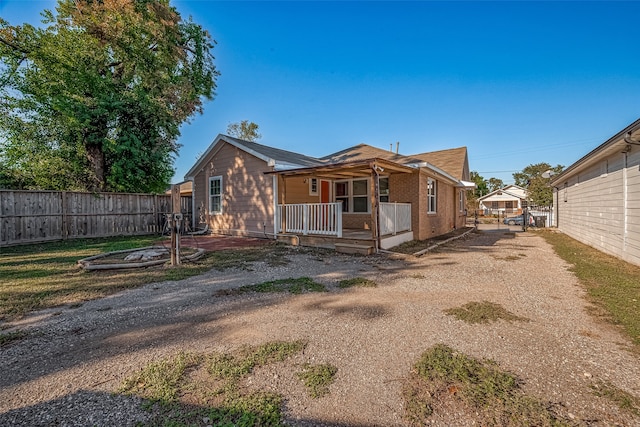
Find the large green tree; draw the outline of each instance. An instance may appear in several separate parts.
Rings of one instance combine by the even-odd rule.
[[[559,164],[553,167],[550,164],[543,162],[544,163],[532,164],[526,167],[522,171],[513,174],[515,184],[526,189],[528,198],[533,205],[538,206],[550,206],[553,202],[553,197],[552,190],[549,184],[550,178],[542,175],[547,171],[551,171],[551,176],[560,173],[565,168]]]
[[[211,51],[215,43],[205,29],[190,20],[184,20],[168,0],[59,0],[55,12],[43,11],[43,26],[11,25],[0,18],[0,164],[5,170],[2,179],[29,188],[52,189],[82,189],[94,191],[162,191],[173,175],[173,159],[179,148],[177,141],[180,126],[194,114],[201,111],[204,100],[213,98],[218,74]]]

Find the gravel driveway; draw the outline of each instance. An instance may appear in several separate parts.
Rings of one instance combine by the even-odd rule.
[[[291,250],[287,266],[272,267],[256,262],[252,271],[215,271],[180,281],[152,284],[79,306],[38,312],[11,325],[31,331],[27,338],[0,349],[0,426],[130,426],[149,417],[135,397],[112,395],[124,379],[151,362],[184,351],[196,352],[231,351],[244,344],[256,345],[275,340],[306,340],[308,344],[304,352],[293,357],[292,364],[331,363],[339,368],[329,395],[319,399],[309,399],[290,368],[273,366],[256,373],[250,380],[257,387],[278,392],[286,399],[285,415],[289,425],[404,426],[401,384],[424,351],[440,342],[473,357],[491,359],[523,380],[525,392],[555,404],[579,425],[640,425],[640,421],[591,392],[590,386],[600,379],[640,397],[640,362],[628,350],[629,342],[613,327],[591,318],[582,290],[567,266],[535,232],[505,234],[505,230],[473,234],[422,257],[379,255],[365,258],[332,253]],[[217,291],[275,279],[309,276],[331,288],[330,292],[298,295],[268,294],[220,295]],[[470,325],[445,314],[443,310],[483,299],[493,302],[530,321]],[[360,276],[377,281],[378,288],[336,289],[337,280]],[[464,413],[435,413],[432,425],[467,425],[470,421]]]

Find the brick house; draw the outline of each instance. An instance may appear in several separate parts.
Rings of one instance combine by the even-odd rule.
[[[337,239],[370,242],[374,247],[386,249],[408,240],[424,240],[464,226],[466,221],[466,190],[474,186],[469,182],[469,167],[466,147],[406,156],[362,144],[320,158],[316,158],[222,135],[218,135],[185,176],[185,180],[193,182],[194,223],[206,224],[215,233],[279,238],[295,236],[300,244],[331,246]]]

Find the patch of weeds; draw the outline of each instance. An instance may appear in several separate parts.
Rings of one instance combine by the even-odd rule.
[[[632,395],[627,392],[616,387],[609,383],[602,381],[600,381],[590,386],[596,396],[603,397],[615,403],[619,408],[636,416],[640,416],[640,399]]]
[[[185,427],[199,425],[232,426],[282,426],[282,397],[277,394],[260,390],[252,391],[240,384],[255,368],[284,360],[305,348],[306,343],[301,341],[287,342],[276,341],[256,347],[243,347],[232,354],[191,355],[182,353],[169,360],[152,363],[138,375],[125,381],[120,392],[136,394],[147,400],[145,406],[155,409],[156,414],[152,420],[139,426]],[[206,372],[205,376],[195,380],[194,374]]]
[[[238,355],[220,354],[213,355],[208,362],[208,371],[213,377],[221,379],[231,380],[235,381],[252,372],[253,369],[260,366],[264,366],[270,363],[283,361],[294,354],[301,351],[305,348],[306,343],[302,341],[287,342],[275,341],[263,345],[256,348],[248,347],[244,347],[238,351]]]
[[[426,277],[426,276],[420,273],[416,273],[411,275],[408,277],[415,279],[425,279]]]
[[[25,331],[21,330],[5,333],[0,333],[0,348],[4,347],[19,340],[26,338],[29,334]]]
[[[513,255],[509,255],[504,257],[499,257],[495,256],[493,257],[497,260],[510,261],[516,261],[526,257],[526,254],[524,254],[520,253],[520,254]]]
[[[333,382],[338,369],[334,366],[329,364],[323,364],[315,365],[305,364],[301,373],[300,371],[297,375],[303,382],[308,391],[309,395],[314,398],[319,398],[328,394],[329,392],[329,387]]]
[[[478,360],[457,352],[445,345],[440,344],[425,352],[413,368],[410,378],[403,387],[403,396],[405,400],[405,415],[412,425],[423,425],[428,424],[430,416],[441,407],[451,410],[452,406],[461,409],[475,417],[479,425],[512,427],[517,426],[572,426],[570,419],[565,419],[554,413],[550,403],[542,402],[525,394],[520,387],[521,382],[515,375],[500,370],[494,361]]]
[[[365,278],[359,277],[349,279],[341,280],[338,284],[339,288],[362,287],[377,287],[377,283],[371,280]]]
[[[127,394],[135,394],[148,400],[154,402],[158,402],[163,405],[167,405],[175,402],[179,395],[180,384],[184,374],[187,369],[193,367],[199,363],[201,357],[191,354],[185,353],[181,353],[170,359],[157,361],[144,368],[141,372],[134,376],[125,380],[118,391]]]
[[[299,294],[307,292],[322,292],[326,291],[326,287],[322,284],[316,282],[312,279],[308,277],[301,277],[296,279],[292,278],[274,280],[252,285],[246,285],[236,289],[224,290],[219,291],[218,294],[225,295],[236,295],[250,292],[267,293],[272,293],[287,292],[293,294]]]
[[[587,246],[561,233],[547,230],[538,232],[553,246],[556,253],[567,262],[573,265],[572,270],[586,290],[590,301],[599,308],[599,312],[595,313],[603,319],[621,327],[634,343],[636,352],[640,353],[640,317],[638,313],[640,306],[640,279],[640,267],[636,266]]]
[[[455,316],[459,320],[472,324],[493,322],[502,319],[508,321],[527,321],[528,319],[515,315],[502,307],[501,305],[486,301],[480,302],[470,302],[461,307],[453,308],[444,311],[446,314]]]

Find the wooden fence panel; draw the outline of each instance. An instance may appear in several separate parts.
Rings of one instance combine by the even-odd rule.
[[[165,220],[164,214],[171,212],[171,198],[167,195],[120,193],[93,193],[73,192],[0,190],[0,246],[32,243],[71,238],[106,237],[124,235],[135,235],[161,233]]]

